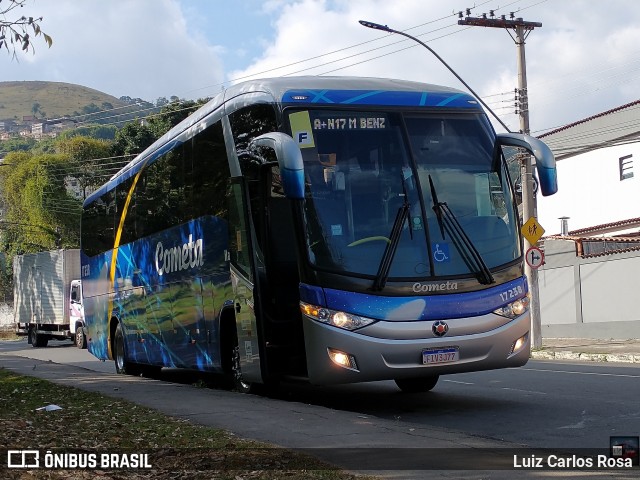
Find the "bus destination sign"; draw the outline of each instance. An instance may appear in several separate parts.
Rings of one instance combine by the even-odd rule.
[[[379,116],[333,116],[331,117],[314,119],[313,124],[313,130],[382,130],[387,128],[388,123],[387,118]]]

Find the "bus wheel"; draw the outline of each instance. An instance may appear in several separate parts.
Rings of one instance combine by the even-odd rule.
[[[75,339],[75,343],[78,349],[83,349],[87,348],[87,345],[86,336],[84,332],[84,328],[80,326],[78,326],[77,328],[76,326]]]
[[[408,393],[418,393],[430,391],[434,388],[438,381],[440,375],[434,375],[436,376],[418,378],[402,379],[395,379],[396,384],[403,392]]]
[[[35,326],[30,328],[29,333],[29,338],[31,345],[35,348],[46,347],[48,343],[48,338],[44,335],[37,333]]]
[[[115,330],[114,341],[114,357],[117,374],[140,376],[141,370],[138,364],[127,361],[126,356],[126,351],[123,331],[120,323],[119,322]]]

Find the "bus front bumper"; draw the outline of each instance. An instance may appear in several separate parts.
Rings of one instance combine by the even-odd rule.
[[[430,334],[422,338],[408,338],[400,333],[396,336],[404,339],[372,337],[366,334],[367,328],[352,332],[321,323],[303,315],[305,343],[309,381],[313,384],[322,385],[422,377],[521,366],[528,361],[530,354],[530,314],[526,313],[496,328],[483,332],[454,336],[430,337],[433,321],[407,322],[393,322],[393,330],[400,332],[407,330],[415,332],[417,324]],[[465,321],[465,318],[446,321],[451,324]],[[426,363],[428,356],[430,360],[436,359],[436,363]],[[341,365],[335,360],[345,360]],[[444,352],[438,359],[437,352]]]

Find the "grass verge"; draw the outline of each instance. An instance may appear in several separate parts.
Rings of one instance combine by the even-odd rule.
[[[44,468],[27,470],[0,469],[1,478],[18,479],[87,479],[91,478],[112,479],[219,479],[242,480],[302,479],[349,480],[366,478],[346,473],[306,455],[252,441],[242,440],[225,431],[196,425],[126,401],[59,385],[40,379],[18,375],[0,367],[0,435],[0,449],[35,449],[41,452],[41,462],[45,451],[84,453],[132,453],[149,454],[151,469],[127,470],[90,469],[54,470]],[[49,404],[59,405],[61,410],[49,411],[35,410]]]
[[[15,328],[12,326],[8,328],[6,327],[0,327],[0,340],[18,340],[22,338],[15,334]]]

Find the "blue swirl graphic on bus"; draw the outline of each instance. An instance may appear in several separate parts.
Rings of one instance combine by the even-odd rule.
[[[228,232],[226,222],[216,217],[203,217],[139,241],[121,246],[117,249],[116,272],[113,285],[109,290],[109,268],[112,252],[91,258],[84,257],[82,261],[89,264],[90,278],[85,289],[86,317],[90,353],[101,359],[109,358],[109,301],[113,302],[113,314],[123,326],[128,357],[132,362],[175,367],[187,366],[205,370],[219,368],[220,360],[217,354],[217,333],[215,319],[220,312],[224,301],[231,296],[229,269],[226,257]]]

